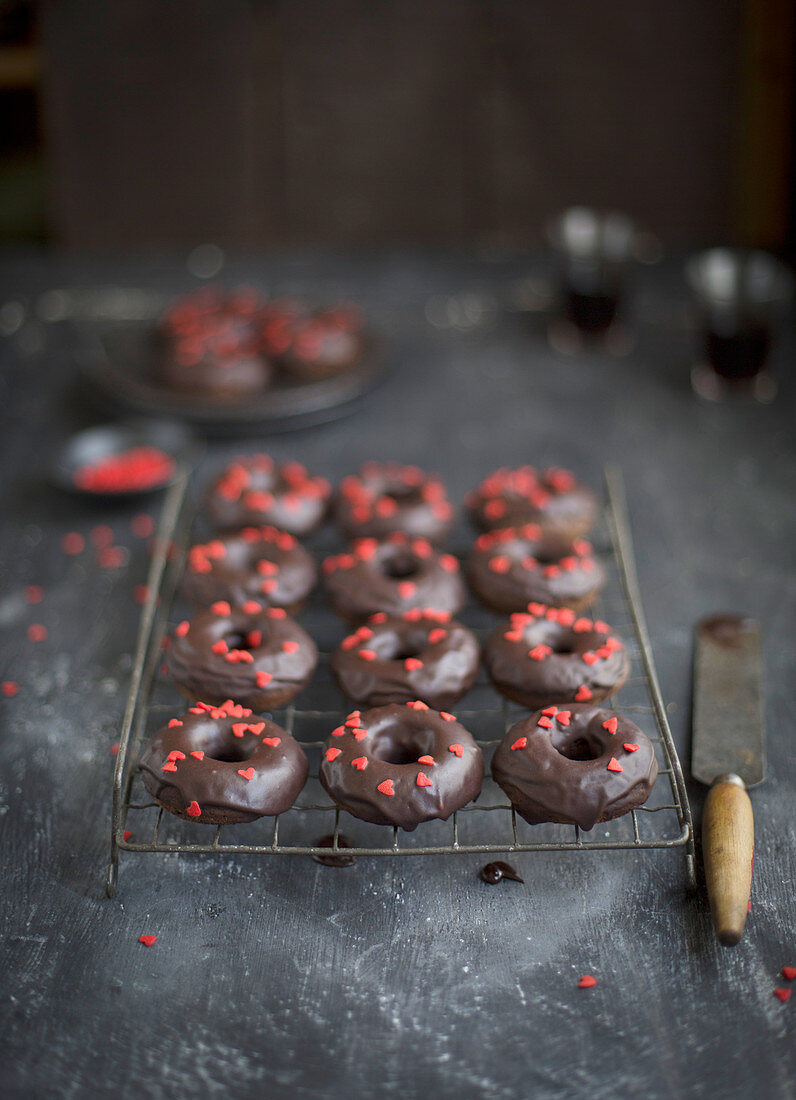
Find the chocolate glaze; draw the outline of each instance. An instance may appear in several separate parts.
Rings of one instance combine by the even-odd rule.
[[[250,821],[265,815],[275,815],[290,809],[304,784],[308,770],[307,758],[299,744],[280,727],[269,720],[252,717],[252,711],[228,700],[219,709],[201,703],[172,721],[178,724],[160,729],[144,749],[139,764],[145,787],[158,803],[170,812],[189,820],[219,825]],[[188,813],[191,803],[196,803],[201,813]],[[200,759],[191,754],[197,752],[204,754]],[[249,776],[239,773],[253,769]]]
[[[310,310],[304,301],[282,300],[270,304],[263,312],[262,327],[262,346],[282,371],[300,380],[310,381],[335,376],[353,367],[362,357],[366,344],[363,328],[363,316],[358,307],[350,303],[341,303],[336,307]]]
[[[360,819],[378,824],[396,825],[410,831],[423,821],[437,818],[444,819],[479,795],[483,776],[483,761],[481,751],[471,736],[454,717],[431,710],[421,701],[395,704],[360,713],[356,710],[329,737],[320,770],[320,782],[339,806]]]
[[[221,531],[234,531],[247,526],[271,525],[302,538],[318,527],[324,519],[331,488],[324,478],[310,476],[304,466],[296,461],[277,466],[269,455],[260,453],[240,458],[229,464],[210,487],[206,499],[207,511],[214,526]]]
[[[567,724],[552,713],[547,715],[540,711],[516,723],[508,732],[496,751],[492,761],[492,774],[522,817],[530,823],[553,822],[576,824],[585,830],[626,813],[644,803],[650,795],[658,770],[652,743],[636,725],[620,713],[588,704],[571,704],[558,710]],[[604,723],[615,718],[617,725],[614,734],[604,727]],[[613,759],[622,771],[608,769]],[[550,729],[538,726],[540,721],[552,723]],[[626,744],[639,746],[635,751],[624,748]]]
[[[327,855],[313,855],[312,857],[316,862],[325,866],[336,867],[346,867],[356,864],[356,857],[348,855],[331,852]],[[315,841],[314,847],[333,848],[335,840],[334,834],[329,834]],[[353,847],[352,843],[343,833],[337,833],[337,848],[344,849]]]
[[[262,302],[254,292],[245,290],[229,292],[210,287],[178,300],[167,311],[159,326],[160,360],[159,375],[167,387],[197,396],[227,401],[239,400],[263,390],[270,384],[274,373],[273,365],[260,349],[257,319]]]
[[[413,608],[430,608],[455,614],[465,603],[465,589],[460,574],[458,561],[451,555],[437,553],[425,539],[410,539],[401,533],[395,533],[386,540],[362,539],[352,544],[350,551],[325,559],[323,567],[328,596],[336,612],[351,623],[361,622],[377,612],[400,615]]]
[[[342,481],[336,496],[334,507],[335,520],[344,536],[350,539],[365,537],[384,539],[394,532],[401,532],[411,537],[425,539],[435,544],[444,542],[455,516],[443,483],[437,476],[427,474],[416,467],[390,463],[367,462],[363,465],[358,474],[347,477]]]
[[[168,671],[187,697],[218,704],[229,697],[255,710],[265,710],[282,705],[300,692],[307,684],[317,664],[317,647],[308,634],[280,608],[258,609],[220,604],[199,612],[185,627],[181,624],[174,632],[166,657]],[[214,652],[212,645],[220,646],[226,642],[228,651]]]
[[[417,611],[398,616],[376,615],[354,633],[348,636],[332,655],[331,668],[342,691],[352,702],[373,707],[419,699],[438,711],[449,709],[471,688],[479,666],[479,646],[472,632],[446,615],[427,614]]]
[[[533,613],[516,613],[496,627],[488,639],[484,651],[484,659],[487,670],[497,689],[510,698],[532,709],[555,703],[579,701],[600,702],[623,686],[630,673],[630,660],[625,646],[606,623],[581,617],[569,608],[553,608],[533,603]]]
[[[198,606],[207,606],[219,600],[240,604],[253,599],[265,605],[280,607],[291,612],[302,606],[317,581],[317,570],[313,557],[289,534],[267,526],[245,528],[236,534],[223,536],[191,548],[182,585],[183,594]]]
[[[529,523],[538,524],[546,536],[565,541],[570,541],[587,533],[593,526],[598,513],[598,503],[592,491],[579,483],[571,472],[560,468],[552,468],[539,472],[529,465],[513,470],[502,468],[490,474],[467,499],[472,522],[483,531]]]
[[[482,867],[479,872],[479,877],[486,883],[490,885],[494,885],[498,883],[503,879],[507,879],[521,883],[524,883],[524,879],[519,875],[513,866],[503,861],[495,861],[487,864]]]
[[[605,583],[605,572],[601,564],[592,556],[592,546],[581,538],[565,544],[545,537],[537,524],[527,524],[521,527],[500,529],[479,535],[467,560],[466,570],[470,586],[479,600],[492,609],[505,612],[524,610],[530,601],[580,610],[592,603]]]

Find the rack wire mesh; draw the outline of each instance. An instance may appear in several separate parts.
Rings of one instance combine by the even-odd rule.
[[[205,854],[220,857],[243,854],[356,857],[683,848],[688,885],[695,886],[694,832],[686,789],[660,689],[642,607],[621,474],[617,467],[605,468],[607,498],[604,521],[594,540],[607,568],[608,582],[594,612],[625,638],[634,668],[618,700],[607,700],[642,726],[654,745],[660,771],[649,800],[637,810],[585,833],[576,826],[553,824],[529,826],[517,814],[489,773],[490,757],[505,734],[528,711],[498,694],[481,671],[477,682],[455,711],[483,750],[488,773],[479,799],[453,814],[449,820],[422,823],[414,833],[361,822],[335,807],[317,779],[321,753],[328,735],[349,708],[330,675],[328,657],[345,630],[318,593],[301,620],[319,644],[320,663],[312,682],[295,702],[269,715],[300,741],[310,760],[310,776],[294,808],[279,816],[237,826],[212,826],[186,822],[164,812],[144,789],[136,766],[143,740],[183,708],[172,685],[160,675],[163,638],[167,631],[194,524],[187,469],[172,486],[165,500],[148,579],[148,594],[141,616],[129,694],[119,736],[119,749],[114,775],[110,856],[105,891],[112,897],[117,890],[120,852]],[[483,637],[495,623],[495,615],[470,605],[459,618]],[[318,844],[323,833],[332,836],[331,846]],[[343,837],[343,828],[357,838],[352,842]]]

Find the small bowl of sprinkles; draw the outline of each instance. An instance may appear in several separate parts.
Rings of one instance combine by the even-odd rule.
[[[198,452],[196,440],[188,430],[180,424],[164,421],[124,421],[100,426],[82,431],[70,437],[58,455],[53,472],[55,481],[61,488],[94,497],[117,498],[141,495],[165,488],[195,463]]]

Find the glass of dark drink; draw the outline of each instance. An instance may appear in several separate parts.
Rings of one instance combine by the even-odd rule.
[[[793,279],[790,271],[774,257],[765,252],[716,247],[696,255],[686,264],[686,277],[693,294],[697,316],[698,352],[691,373],[692,387],[697,394],[707,400],[720,401],[735,395],[750,397],[762,402],[772,401],[776,393],[776,384],[769,370],[770,356],[778,323],[792,293]]]
[[[560,290],[559,297],[560,307],[549,328],[550,342],[560,351],[576,350],[584,341],[602,340],[609,350],[622,351],[628,342],[621,318],[621,309],[625,269],[633,253],[635,231],[631,220],[621,213],[596,211],[586,207],[571,207],[555,219],[548,228],[548,237],[558,258]]]

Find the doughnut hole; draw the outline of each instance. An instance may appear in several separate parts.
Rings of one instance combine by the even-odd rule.
[[[413,506],[423,503],[423,497],[418,487],[407,485],[403,483],[395,483],[388,486],[384,491],[383,495],[388,497],[395,501],[399,506]]]
[[[396,723],[388,728],[380,731],[375,735],[369,749],[370,757],[396,766],[417,763],[419,756],[431,754],[434,748],[435,739],[432,731],[419,729]]]
[[[381,660],[404,660],[408,658],[420,657],[428,647],[428,630],[418,629],[410,632],[402,637],[398,635],[387,636],[379,640],[374,646]]]
[[[413,554],[403,551],[399,551],[382,562],[381,567],[384,575],[392,579],[399,580],[410,579],[417,576],[420,571],[420,562]]]
[[[604,753],[604,745],[601,738],[596,737],[587,730],[582,733],[574,734],[567,729],[555,729],[552,733],[551,741],[553,746],[559,754],[574,762],[588,762],[599,758]]]
[[[245,745],[242,739],[236,739],[236,743],[232,743],[225,739],[205,750],[205,758],[224,763],[234,763],[245,762],[253,757],[259,746],[258,740],[252,739],[251,744]]]

